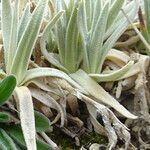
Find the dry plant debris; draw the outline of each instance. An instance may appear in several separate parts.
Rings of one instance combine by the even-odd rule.
[[[150,44],[150,24],[148,6],[150,6],[150,2],[146,0],[140,5],[137,0],[130,1],[124,0],[95,0],[97,1],[89,0],[28,0],[1,0],[0,53],[0,84],[4,82],[12,73],[16,79],[16,86],[12,95],[0,105],[0,142],[2,143],[0,149],[10,149],[17,150],[21,149],[36,150],[49,150],[69,149],[94,150],[103,149],[134,150],[136,149],[145,150],[150,148],[150,66],[149,68],[150,60],[149,56]],[[86,141],[86,143],[82,143],[82,139],[86,135],[90,135],[93,133],[107,137],[108,141],[101,142],[96,140],[96,135],[94,141]],[[64,140],[59,138],[59,134],[71,138],[72,143],[74,143],[72,147],[65,147],[60,142]],[[140,9],[138,8],[145,4],[144,8]],[[139,22],[137,16],[139,10]],[[56,133],[57,136],[51,136]],[[0,91],[4,88],[1,86]]]

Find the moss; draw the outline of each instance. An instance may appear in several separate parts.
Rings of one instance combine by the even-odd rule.
[[[107,138],[101,135],[94,133],[90,133],[92,134],[85,134],[81,136],[80,140],[82,145],[85,145],[87,143],[93,143],[104,144],[108,142]]]
[[[75,144],[75,140],[64,134],[59,132],[54,132],[56,133],[52,133],[50,136],[55,143],[60,146],[62,150],[79,150],[80,148],[81,147],[77,147]],[[84,145],[90,144],[91,143],[95,143],[104,144],[108,142],[107,138],[101,135],[95,133],[91,133],[89,134],[85,134],[80,137],[80,142],[81,146]]]

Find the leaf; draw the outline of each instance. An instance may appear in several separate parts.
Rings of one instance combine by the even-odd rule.
[[[18,34],[18,42],[19,42],[24,32],[26,27],[27,27],[28,23],[29,22],[31,17],[30,8],[30,4],[28,4],[30,3],[26,4],[26,6],[24,10],[19,23]]]
[[[49,129],[50,127],[50,122],[48,118],[41,113],[37,111],[33,112],[35,113],[35,121],[36,131],[39,132],[43,132]]]
[[[24,8],[25,10],[26,4],[28,1],[29,0],[27,0],[22,0],[20,1],[19,10],[19,15],[21,13]]]
[[[16,80],[15,76],[11,75],[9,76],[8,76],[1,81],[0,86],[0,105],[2,105],[8,100],[16,86]]]
[[[126,74],[133,65],[134,63],[135,62],[131,61],[129,63],[124,66],[120,69],[107,74],[89,74],[89,76],[93,78],[98,82],[106,82],[119,80],[120,78],[124,76],[124,74]]]
[[[25,141],[24,138],[20,125],[11,125],[11,127],[9,126],[5,126],[4,128],[6,131],[15,142],[23,149],[27,148],[26,147]]]
[[[123,76],[118,79],[119,80],[127,78],[135,75],[141,72],[141,67],[139,62],[138,62],[134,64]]]
[[[8,44],[10,40],[11,25],[12,19],[12,9],[11,5],[10,0],[2,0],[2,21],[1,19],[2,25],[2,31],[3,39],[4,47],[4,51],[5,65],[8,63],[8,59],[9,53],[8,48],[9,50],[9,44]]]
[[[49,41],[48,42],[49,38],[49,35],[51,30],[55,24],[57,22],[64,12],[65,11],[61,11],[57,13],[48,24],[44,30],[41,38],[40,43],[41,51],[44,56],[46,59],[47,60],[54,65],[60,69],[66,72],[67,72],[66,68],[62,65],[61,64],[59,60],[59,56],[56,54],[52,53],[48,53],[47,48],[46,50],[46,45]]]
[[[107,29],[107,32],[105,34],[105,39],[107,39],[114,31],[121,23],[122,25],[122,21],[123,23],[126,19],[123,14],[124,13],[120,12],[117,17],[114,23],[112,24],[111,28]],[[137,13],[138,7],[134,7],[138,4],[136,3],[135,5],[135,1],[132,1],[126,5],[122,8],[131,18],[134,18]]]
[[[109,14],[107,24],[107,29],[110,28],[113,23],[117,17],[123,5],[125,0],[115,0],[112,5],[109,11]]]
[[[27,70],[27,69],[32,52],[34,46],[38,36],[39,30],[40,32],[40,28],[42,21],[43,17],[45,8],[47,3],[47,0],[40,0],[39,4],[38,5],[34,11],[30,20],[30,21],[27,26],[24,32],[20,41],[19,42],[15,57],[14,58],[12,64],[12,66],[11,73],[16,75],[18,83],[20,83],[24,77]]]
[[[71,9],[73,9],[71,13],[71,15],[69,15],[69,19],[68,24],[66,29],[65,40],[65,54],[64,65],[67,70],[71,73],[76,71],[78,68],[77,63],[75,63],[79,61],[79,51],[78,47],[79,33],[77,26],[77,13],[78,9],[77,4],[74,4],[73,8]]]
[[[89,31],[92,24],[92,18],[93,14],[94,6],[95,1],[91,0],[87,0],[85,1],[86,3],[85,7],[86,6],[87,22],[88,29]],[[100,9],[100,8],[99,7],[99,9]]]
[[[109,31],[110,32],[108,37],[107,38],[107,39],[104,44],[102,49],[103,53],[99,63],[97,66],[98,73],[99,72],[101,72],[102,66],[106,56],[109,50],[113,47],[115,43],[122,34],[127,28],[129,23],[122,13],[122,11],[117,18],[116,17],[117,21],[113,23],[115,24],[110,28],[111,30],[111,32]],[[138,4],[133,1],[133,2],[128,3],[131,4],[126,6],[122,9],[125,9],[125,13],[126,11],[127,13],[131,18],[133,20],[138,10],[139,6],[138,5],[140,4]],[[130,8],[128,11],[128,7],[130,6]],[[118,19],[119,18],[121,19]],[[121,22],[118,22],[119,21]],[[106,37],[105,38],[106,40]]]
[[[24,86],[20,87],[16,87],[15,92],[16,100],[17,100],[19,104],[20,116],[21,125],[25,141],[28,149],[35,150],[37,149],[36,144],[36,139],[35,122],[34,111],[32,99],[31,94],[28,88]]]
[[[43,42],[43,40],[45,40],[44,38],[47,38],[48,35],[51,30],[54,26],[62,15],[64,14],[64,11],[60,11],[51,19],[45,28],[42,35],[42,39],[41,40]],[[44,38],[43,37],[44,37]]]
[[[52,39],[53,41],[52,37],[53,39],[52,35],[53,36],[51,33],[51,31],[54,26],[63,14],[64,12],[65,11],[61,11],[57,13],[49,22],[45,28],[42,34],[42,36],[40,40],[40,44],[41,50],[43,54],[45,57],[46,59],[47,53],[48,53],[46,49],[47,49],[46,46],[46,45],[50,46],[48,45],[53,44]],[[50,61],[50,59],[47,60]]]
[[[148,0],[144,0],[144,5],[146,18],[147,29],[150,35],[150,10],[149,12],[150,8],[150,1]]]
[[[58,49],[59,53],[59,59],[63,67],[64,66],[68,72],[75,72],[78,68],[81,62],[82,52],[80,36],[78,31],[77,24],[77,18],[78,6],[78,2],[71,0],[72,1],[68,1],[66,6],[64,5],[65,1],[56,2],[58,6],[58,11],[65,9],[65,13],[64,14],[57,23],[56,26],[55,31],[53,32],[54,34]]]
[[[104,127],[100,123],[97,119],[97,115],[99,114],[95,113],[91,113],[94,111],[98,111],[96,110],[98,109],[93,107],[98,105],[103,106],[101,107],[105,109],[107,107],[103,105],[96,102],[92,99],[86,96],[79,92],[77,92],[77,96],[76,94],[77,98],[78,98],[82,101],[86,103],[89,113],[91,122],[93,125],[95,133],[96,132],[102,135],[106,135],[106,131]],[[89,110],[88,106],[91,105],[91,107]]]
[[[90,73],[100,73],[98,72],[97,71],[97,65],[99,65],[99,59],[101,59],[103,53],[102,49],[105,31],[106,29],[107,21],[109,9],[109,4],[107,3],[101,11],[101,12],[99,16],[97,21],[96,26],[92,27],[95,28],[91,30],[93,30],[92,36],[90,40],[88,55],[89,59],[90,67]]]
[[[124,124],[120,122],[111,110],[105,106],[94,101],[90,98],[85,96],[78,92],[78,98],[79,98],[86,103],[88,111],[89,111],[91,121],[93,125],[95,130],[97,133],[107,135],[109,140],[109,149],[112,149],[117,144],[117,140],[120,139],[125,141],[125,148],[126,150],[129,145],[130,141],[130,134],[128,130],[129,130]],[[100,117],[101,120],[102,118],[102,122],[97,120]],[[121,131],[123,132],[120,132]]]
[[[77,23],[81,38],[83,45],[82,43],[83,49],[83,66],[88,73],[89,71],[89,60],[87,52],[87,47],[88,37],[88,33],[87,18],[86,13],[85,2],[86,1],[82,0],[80,3],[78,10],[77,19]]]
[[[4,128],[7,132],[12,138],[21,148],[22,149],[24,149],[22,150],[26,149],[26,145],[24,139],[21,128],[19,125],[11,125],[11,127],[7,126]],[[36,140],[37,146],[37,150],[51,150],[51,146],[44,142],[38,139]]]
[[[81,85],[84,89],[85,90],[92,96],[98,100],[96,101],[100,103],[102,102],[112,107],[117,111],[124,116],[128,118],[134,119],[138,118],[132,114],[116,100],[110,95],[97,83],[84,72],[85,71],[80,70],[75,73],[70,75],[75,81]]]
[[[40,140],[37,140],[37,150],[53,150],[52,147],[48,144]]]
[[[50,20],[50,21],[46,27],[43,32],[42,37],[40,41],[40,45],[42,54],[43,54],[47,61],[48,61],[60,69],[65,71],[66,72],[67,72],[66,68],[61,64],[59,60],[59,56],[57,54],[49,53],[48,52],[46,48],[46,44],[47,44],[49,39],[49,35],[51,30],[55,24],[57,22],[64,12],[65,11],[61,11],[59,12],[54,16],[52,20]]]
[[[46,68],[42,67],[42,68],[40,67],[38,68],[36,68],[28,70],[24,79],[22,83],[21,83],[22,85],[26,83],[27,82],[28,82],[33,79],[41,77],[56,77],[61,78],[65,80],[75,87],[76,88],[77,88],[83,92],[86,93],[80,85],[78,84],[73,80],[65,73],[59,70],[52,68],[48,68],[44,67]]]
[[[61,64],[59,59],[59,55],[55,53],[48,53],[46,49],[47,48],[43,48],[42,53],[47,61],[49,62],[60,69],[61,70],[65,72],[68,72],[68,70]]]
[[[91,33],[93,34],[94,31],[97,23],[98,21],[98,19],[101,13],[103,6],[102,2],[103,3],[101,0],[96,0],[94,3],[93,7],[94,7],[92,11],[93,11],[92,18],[92,20],[91,31],[92,29]],[[88,5],[87,3],[86,5]]]
[[[106,56],[106,59],[111,61],[118,65],[119,66],[123,66],[123,65],[128,63],[130,61],[130,57],[125,53],[122,51],[117,50],[115,49],[111,49]]]
[[[10,117],[9,113],[5,112],[0,112],[0,123],[5,123],[9,122],[11,117]]]
[[[64,64],[63,60],[64,62],[65,53],[65,34],[66,30],[64,26],[66,26],[65,21],[63,22],[62,20],[66,20],[64,19],[65,17],[63,14],[63,19],[62,18],[58,20],[58,22],[56,24],[55,32],[53,33],[56,33],[55,37],[57,45],[58,45],[58,49],[59,53],[60,61],[62,64],[63,66]],[[59,1],[58,3],[60,4]]]
[[[86,10],[85,5],[85,0],[82,0],[80,3],[78,12],[77,21],[78,27],[80,31],[81,35],[83,38],[83,40],[85,43],[86,44],[88,36],[87,32],[88,34],[87,20],[86,12],[85,8]]]
[[[3,150],[10,150],[8,149],[13,150],[17,150],[15,143],[13,141],[6,132],[2,129],[0,129],[0,148]]]
[[[65,115],[62,109],[55,99],[53,98],[45,92],[41,90],[33,88],[30,88],[30,89],[32,96],[33,97],[45,105],[56,110],[57,110],[58,114],[59,112],[61,116],[61,126],[64,126],[65,116]]]
[[[24,85],[27,86],[31,83],[35,85],[41,89],[42,90],[46,92],[52,93],[56,95],[60,95],[60,93],[59,89],[54,89],[54,88],[50,86],[45,83],[42,83],[44,82],[39,79],[41,78],[37,79],[39,78],[35,79],[34,79],[26,84]],[[30,89],[30,88],[29,87],[29,89]]]
[[[12,62],[14,57],[16,53],[18,41],[18,26],[19,14],[18,9],[19,11],[19,0],[15,0],[13,11],[12,16],[12,22],[10,22],[11,26],[11,29],[9,35],[10,33],[10,38],[8,42],[9,47],[8,48],[8,56],[7,60],[8,60],[6,64],[5,63],[6,67],[6,71],[9,75],[11,70],[12,64]]]
[[[127,15],[124,10],[122,11],[124,15],[127,19],[128,21],[131,25],[139,37],[140,39],[143,43],[146,48],[146,51],[149,56],[150,53],[150,46],[148,42],[142,34],[138,29],[136,26],[137,25],[134,25],[132,21],[129,17],[128,15],[127,17]]]
[[[106,56],[107,55],[109,50],[113,47],[115,43],[121,35],[126,29],[128,25],[127,21],[125,20],[126,21],[122,22],[123,23],[119,25],[116,29],[107,40],[104,44],[102,50],[103,52],[100,60],[99,61],[99,65],[97,65],[97,69],[100,74],[102,67],[102,66]]]
[[[25,150],[26,149],[26,145],[24,139],[20,125],[12,125],[10,126],[5,126],[4,128],[10,136],[21,148],[21,150]],[[52,149],[51,146],[44,142],[38,139],[36,141],[37,146],[37,150],[50,150]]]

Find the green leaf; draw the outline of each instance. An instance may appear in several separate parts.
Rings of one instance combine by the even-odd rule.
[[[133,65],[134,63],[135,62],[131,61],[130,62],[120,69],[107,74],[89,74],[89,76],[96,80],[98,82],[105,82],[114,81],[118,80],[126,74]]]
[[[20,125],[11,125],[11,127],[9,126],[5,126],[4,128],[6,131],[15,142],[23,149],[27,148],[26,147],[25,141],[24,138]]]
[[[77,26],[77,13],[78,9],[77,4],[74,4],[74,5],[71,15],[70,15],[68,24],[66,29],[65,42],[65,56],[64,65],[66,69],[67,67],[67,70],[71,73],[75,72],[78,68],[77,63],[79,60],[79,56],[80,52],[79,52],[80,50],[78,48],[79,36],[79,32]]]
[[[22,150],[26,150],[26,146],[22,131],[20,125],[11,125],[11,127],[9,126],[5,127],[5,129],[7,132],[12,138],[21,148]],[[36,140],[37,146],[37,150],[52,150],[51,146],[44,142],[38,139]]]
[[[10,0],[2,0],[2,22],[1,20],[2,24],[2,32],[3,38],[4,50],[5,66],[6,67],[8,62],[9,52],[9,44],[8,44],[10,40],[11,25],[12,19],[12,9],[11,5]]]
[[[120,12],[117,17],[115,21],[111,27],[112,28],[108,28],[106,33],[105,34],[105,41],[114,31],[114,30],[126,20],[127,20],[124,16],[122,12]],[[126,5],[122,8],[128,15],[129,17],[133,19],[137,13],[138,9],[137,5],[136,7],[137,3],[134,2],[136,1],[132,1]]]
[[[141,72],[141,70],[140,63],[138,62],[134,64],[125,74],[118,79],[118,80],[122,80],[123,79],[128,78],[137,74]]]
[[[0,148],[3,150],[17,150],[15,143],[13,141],[6,132],[2,129],[0,129]]]
[[[91,31],[92,29],[91,33],[93,33],[93,31],[94,31],[99,17],[101,13],[103,5],[102,7],[102,1],[100,0],[96,0],[93,7],[95,8],[92,10],[93,12],[92,20]],[[88,5],[87,3],[86,5]]]
[[[84,89],[85,90],[92,96],[95,97],[96,101],[100,103],[102,102],[112,107],[117,111],[124,116],[128,118],[134,119],[138,118],[132,114],[116,100],[109,94],[96,82],[85,73],[84,71],[80,70],[75,73],[70,75],[75,81],[81,85]]]
[[[64,12],[65,11],[61,11],[57,13],[49,22],[45,28],[42,35],[41,42],[44,42],[42,41],[43,39],[45,43],[45,37],[47,41],[47,39],[48,35],[51,30],[54,26],[55,24],[63,14]]]
[[[77,17],[78,21],[77,19],[78,28],[80,29],[80,32],[83,38],[83,41],[85,41],[85,45],[86,44],[88,36],[88,32],[87,21],[86,11],[85,4],[85,0],[82,0],[80,3],[78,11],[78,16]]]
[[[71,0],[70,2],[69,0],[66,6],[64,6],[64,1],[56,2],[58,6],[58,10],[56,11],[59,11],[63,9],[65,9],[65,13],[64,14],[57,23],[56,26],[54,33],[55,39],[58,46],[59,55],[59,59],[63,67],[64,66],[68,72],[75,72],[78,68],[81,62],[82,52],[82,48],[79,46],[81,46],[80,37],[77,26],[77,18],[78,6],[78,2]]]
[[[41,113],[36,111],[34,112],[35,114],[35,121],[36,131],[39,132],[43,132],[50,128],[50,122],[48,118]]]
[[[6,123],[10,121],[11,115],[10,117],[9,113],[5,112],[0,112],[0,123]]]
[[[46,45],[49,41],[48,42],[49,38],[49,35],[51,30],[55,24],[57,22],[64,12],[65,11],[61,11],[59,12],[54,16],[52,20],[50,20],[50,21],[43,32],[40,42],[41,51],[44,56],[46,59],[47,60],[55,66],[64,71],[67,72],[66,68],[60,63],[59,56],[57,54],[53,53],[48,53],[47,48],[46,50]]]
[[[42,53],[47,61],[54,65],[54,66],[67,73],[68,71],[61,63],[59,59],[59,55],[56,53],[48,53],[46,49],[44,49],[43,48]]]
[[[61,78],[67,81],[68,82],[76,88],[77,88],[83,92],[86,93],[83,89],[82,87],[69,77],[70,76],[65,73],[59,70],[53,68],[49,68],[45,67],[46,68],[42,67],[38,67],[40,68],[36,68],[28,70],[24,79],[22,83],[21,83],[22,85],[32,80],[33,79],[41,77],[56,77]]]
[[[94,5],[95,1],[91,0],[87,0],[85,1],[86,3],[85,7],[86,5],[86,13],[88,17],[87,18],[87,24],[88,30],[90,30],[92,23],[92,19],[93,15]],[[99,7],[99,9],[100,9],[100,8]]]
[[[54,33],[55,38],[58,48],[59,53],[60,61],[62,64],[63,66],[64,64],[63,60],[64,62],[65,48],[65,41],[66,25],[66,11],[67,7],[66,2],[65,0],[60,0],[62,1],[54,1],[55,4],[57,9],[57,12],[64,10],[65,10],[65,13],[63,15],[58,21],[55,26]]]
[[[59,54],[60,60],[60,61],[62,64],[63,66],[64,64],[65,50],[65,30],[64,25],[62,21],[63,20],[59,20],[56,25],[55,31],[56,33],[56,40],[58,47]]]
[[[28,4],[30,3],[26,4],[26,6],[24,10],[19,23],[18,36],[18,42],[19,42],[24,32],[26,27],[27,27],[28,22],[29,22],[31,17],[30,8],[30,4]]]
[[[102,68],[103,63],[108,52],[114,45],[115,43],[121,35],[127,28],[129,23],[128,22],[126,18],[125,18],[120,10],[114,10],[114,9],[118,4],[116,3],[122,3],[119,1],[114,1],[112,2],[114,3],[109,5],[111,6],[108,12],[111,11],[113,11],[116,15],[114,19],[115,19],[114,23],[113,21],[110,29],[108,32],[107,30],[104,32],[104,36],[102,42],[101,41],[102,45],[100,48],[98,45],[99,50],[97,50],[98,53],[97,55],[92,52],[95,51],[93,52],[97,51],[95,50],[96,48],[91,49],[91,45],[95,46],[97,45],[92,43],[94,42],[90,42],[88,50],[89,49],[88,55],[92,58],[88,61],[90,61],[90,63],[93,61],[92,65],[90,64],[90,66],[92,69],[91,74],[92,73],[100,73]],[[136,2],[130,2],[130,5],[125,5],[124,8],[128,15],[133,19],[137,13],[138,7],[135,3]],[[96,38],[100,45],[99,37],[98,36],[97,35],[97,38]],[[100,32],[94,32],[98,35]],[[108,1],[107,2],[106,0],[105,5],[107,5]],[[96,68],[94,71],[93,68],[96,66]],[[121,8],[121,6],[123,4],[119,4]],[[92,37],[94,33],[92,31]],[[95,42],[96,44],[96,40],[92,40]],[[119,17],[121,20],[121,21],[118,19]],[[103,36],[103,33],[102,35],[100,38]],[[127,8],[132,7],[129,9]],[[95,62],[96,62],[98,63],[96,64]],[[94,56],[92,57],[93,54]],[[95,64],[97,65],[93,65]],[[102,11],[101,12],[102,14]],[[114,12],[115,11],[117,12]],[[94,29],[95,31],[95,28]],[[100,34],[101,35],[101,32]],[[94,72],[95,71],[97,72]]]
[[[150,10],[149,12],[150,8],[150,1],[148,0],[144,0],[144,5],[145,7],[144,6],[145,10],[146,19],[147,29],[150,35]]]
[[[83,49],[82,47],[83,51],[83,66],[86,71],[89,72],[89,60],[87,52],[87,47],[88,37],[88,33],[87,18],[86,13],[85,2],[86,1],[82,0],[79,6],[78,10],[77,19],[77,23],[79,31],[81,36],[81,40],[83,44],[82,45]]]
[[[90,73],[100,73],[98,72],[97,71],[97,65],[99,65],[99,61],[101,58],[103,53],[102,48],[104,40],[104,38],[107,22],[108,15],[109,9],[109,5],[107,2],[106,4],[102,10],[97,21],[96,26],[92,27],[95,28],[91,30],[93,30],[92,37],[91,36],[89,47],[88,54],[90,66]]]
[[[30,21],[27,26],[24,32],[20,41],[19,42],[15,57],[14,58],[12,64],[12,66],[11,73],[16,75],[17,79],[17,82],[20,83],[24,77],[28,67],[29,62],[32,52],[34,46],[37,39],[40,28],[44,14],[44,12],[47,2],[47,0],[40,0],[39,4],[38,5],[34,11],[30,20]]]
[[[1,81],[0,86],[0,105],[2,105],[8,100],[16,86],[16,79],[13,75],[9,75],[11,76],[8,76],[4,79]]]
[[[108,51],[113,47],[115,43],[121,35],[126,29],[128,25],[128,21],[126,20],[124,20],[115,30],[107,40],[104,44],[102,48],[103,53],[102,54],[101,59],[99,59],[99,63],[97,65],[97,72],[99,72],[100,74],[102,67],[102,66],[107,54],[108,54]]]
[[[52,147],[48,144],[40,140],[37,140],[37,150],[53,150]]]
[[[128,15],[127,15],[125,11],[123,11],[124,16],[127,18],[128,22],[130,22],[130,23],[137,34],[143,43],[146,48],[146,51],[149,56],[150,54],[150,46],[147,40],[149,39],[145,39],[145,38],[142,34],[138,29],[136,26],[137,25],[134,25],[132,21]]]
[[[115,0],[112,5],[109,11],[109,14],[107,24],[107,30],[110,26],[111,28],[111,26],[114,22],[118,15],[123,5],[125,0]]]
[[[12,64],[12,62],[14,57],[16,53],[18,41],[18,26],[19,14],[18,9],[19,11],[19,0],[15,0],[13,11],[12,16],[12,22],[10,22],[11,26],[10,36],[10,40],[8,42],[9,45],[8,50],[8,62],[6,64],[6,71],[9,75],[11,70]]]

